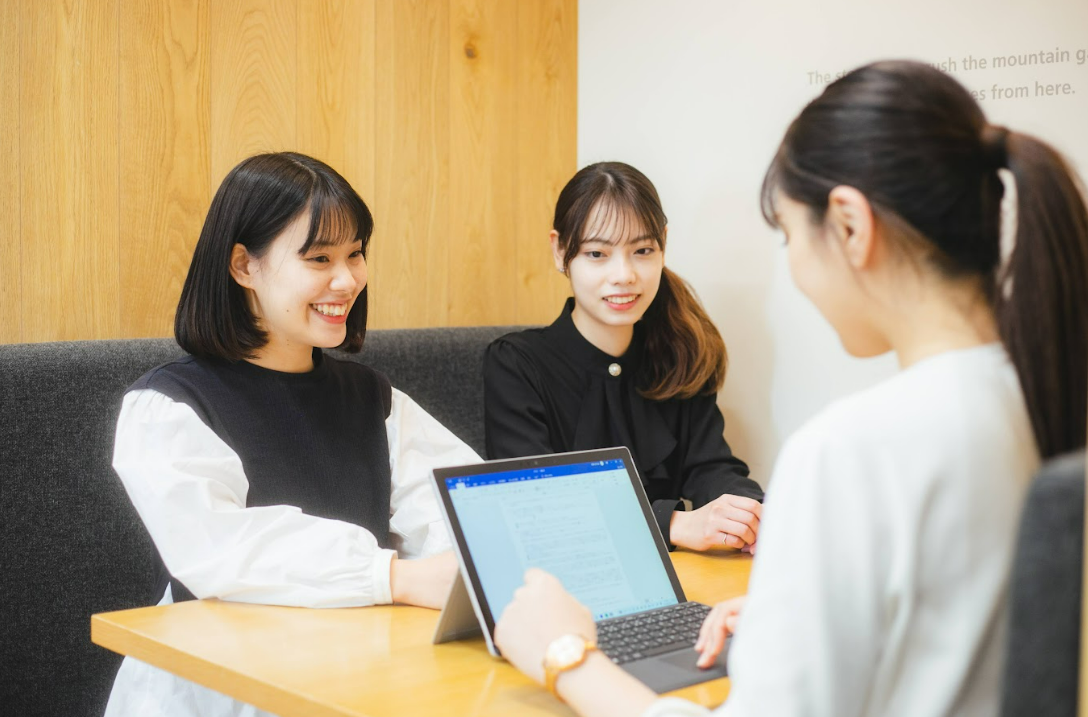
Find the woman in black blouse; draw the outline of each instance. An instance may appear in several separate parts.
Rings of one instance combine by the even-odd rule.
[[[485,414],[488,458],[503,458],[624,445],[631,451],[667,543],[699,551],[722,545],[752,551],[758,535],[763,490],[748,477],[748,466],[733,455],[723,436],[724,422],[715,400],[725,378],[726,350],[720,335],[684,281],[663,266],[667,224],[655,187],[639,170],[620,162],[594,163],[575,174],[560,194],[550,237],[556,268],[570,278],[573,296],[552,326],[506,335],[489,346],[485,360]],[[685,513],[680,498],[691,500],[694,510]]]

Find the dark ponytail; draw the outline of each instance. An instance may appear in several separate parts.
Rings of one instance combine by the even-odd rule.
[[[673,272],[664,268],[658,293],[641,321],[645,344],[642,374],[639,378],[640,393],[649,399],[688,398],[701,393],[715,393],[723,386],[727,365],[727,354],[722,338],[689,286]],[[619,214],[623,221],[636,221],[643,232],[653,237],[662,251],[665,247],[667,221],[657,191],[649,179],[635,168],[620,162],[603,162],[584,167],[564,187],[558,199],[553,224],[566,267],[578,255],[590,217],[599,205],[609,212]]]
[[[791,124],[764,180],[762,196],[765,217],[774,225],[777,192],[809,206],[815,221],[823,220],[830,191],[839,184],[854,187],[867,196],[877,218],[895,231],[894,239],[918,247],[917,255],[949,278],[975,278],[994,309],[999,333],[1017,370],[1039,449],[1044,458],[1084,446],[1088,424],[1088,217],[1081,187],[1057,152],[1038,140],[988,124],[979,106],[954,78],[916,62],[879,62],[859,68],[828,86]],[[1007,167],[1013,176],[1018,199],[1014,250],[1003,265],[1001,249],[1003,185],[999,171]]]
[[[1014,178],[1017,196],[1017,224],[1015,244],[996,291],[995,306],[1000,334],[1017,369],[1041,453],[1046,458],[1086,445],[1086,397],[1088,393],[1088,211],[1085,206],[1083,190],[1061,156],[1045,143],[1024,134],[1009,132],[1006,138],[1007,165]]]

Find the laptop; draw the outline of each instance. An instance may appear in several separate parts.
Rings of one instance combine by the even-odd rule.
[[[706,670],[696,667],[695,639],[710,607],[685,598],[629,451],[623,447],[513,459],[433,470],[434,486],[459,559],[460,572],[440,617],[434,638],[435,644],[482,633],[490,654],[500,656],[493,642],[495,625],[530,566],[555,574],[567,590],[590,609],[598,626],[598,647],[617,664],[658,693],[726,676],[724,648],[716,664]]]

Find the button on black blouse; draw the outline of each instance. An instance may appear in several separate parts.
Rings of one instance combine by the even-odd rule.
[[[636,389],[641,353],[641,327],[637,324],[633,342],[625,355],[615,358],[592,345],[579,333],[572,320],[573,300],[569,298],[560,317],[551,326],[509,334],[494,341],[487,349],[484,365],[486,450],[489,458],[506,458],[625,445],[630,449],[662,532],[668,543],[671,514],[680,507],[679,498],[688,498],[696,509],[726,493],[762,500],[764,492],[750,479],[748,466],[733,454],[723,437],[724,421],[713,394],[656,401],[643,398]]]

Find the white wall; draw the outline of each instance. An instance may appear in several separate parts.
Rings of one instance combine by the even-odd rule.
[[[765,483],[782,440],[828,401],[868,385],[896,370],[891,356],[864,361],[847,358],[832,331],[790,284],[781,237],[762,224],[757,199],[762,175],[789,121],[821,88],[810,81],[809,72],[834,73],[880,58],[907,57],[931,62],[956,61],[953,73],[972,90],[986,91],[982,105],[992,121],[1041,135],[1088,171],[1088,60],[1078,65],[1077,51],[1088,55],[1088,0],[909,0],[738,1],[727,0],[579,0],[579,163],[618,158],[643,170],[657,186],[671,223],[666,263],[693,284],[724,335],[731,354],[731,370],[720,401],[727,420],[726,435],[736,452],[751,463],[756,478]],[[1069,62],[1012,69],[965,69],[966,54],[977,58],[1055,50],[1057,46],[1070,52]],[[1033,96],[1035,82],[1069,84],[1070,95],[992,100],[992,86],[1027,86]]]

